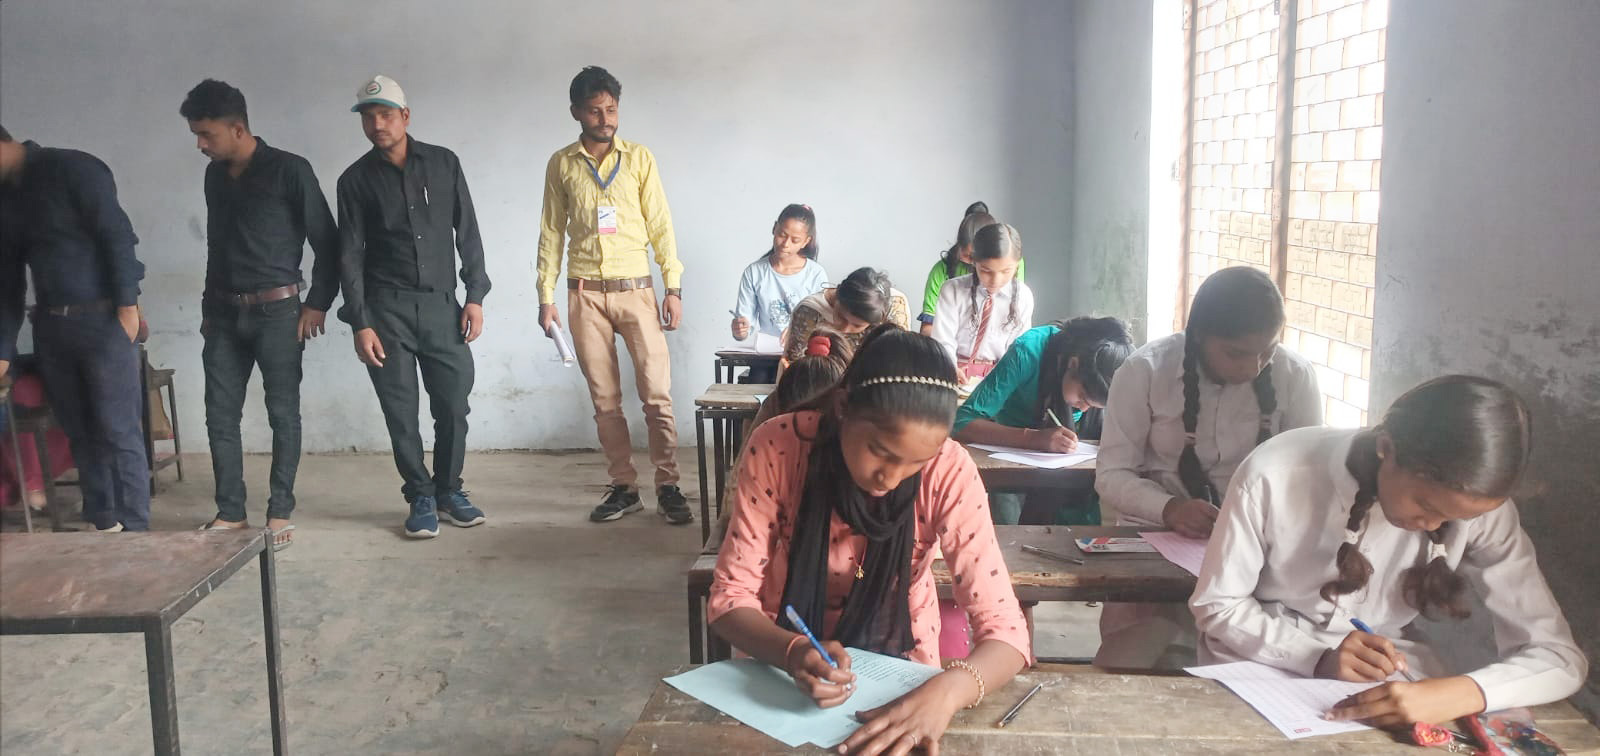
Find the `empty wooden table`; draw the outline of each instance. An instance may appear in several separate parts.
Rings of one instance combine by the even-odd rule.
[[[696,435],[701,504],[702,543],[709,536],[715,501],[715,514],[720,514],[726,478],[741,439],[743,423],[753,418],[759,410],[762,400],[774,390],[775,384],[753,384],[713,383],[695,402]],[[712,456],[709,473],[704,427],[709,420],[712,428]]]
[[[20,635],[139,632],[144,634],[155,754],[179,754],[179,739],[170,626],[253,558],[259,556],[269,698],[274,755],[286,753],[273,554],[269,531],[263,529],[128,533],[0,534],[0,635]]]
[[[782,354],[764,354],[751,351],[733,350],[723,350],[715,352],[714,371],[714,383],[734,383],[738,367],[770,366],[775,368],[779,363]]]
[[[1220,683],[1200,678],[1111,674],[1080,665],[1044,665],[1025,671],[1001,690],[991,690],[979,708],[957,711],[940,743],[941,752],[959,754],[1122,754],[1143,756],[1201,754],[1403,754],[1421,753],[1416,746],[1402,743],[1386,732],[1371,730],[1290,741]],[[617,753],[631,756],[662,753],[723,753],[756,754],[823,753],[813,746],[795,750],[663,683],[658,684],[635,725],[627,733]],[[1600,754],[1600,734],[1571,704],[1562,703],[1533,708],[1537,724],[1571,754]],[[1036,683],[1045,684],[1007,727],[998,730],[993,724]]]

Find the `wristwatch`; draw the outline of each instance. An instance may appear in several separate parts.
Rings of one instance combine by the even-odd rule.
[[[682,292],[681,288],[667,288],[665,294],[667,296],[676,296],[682,299]]]

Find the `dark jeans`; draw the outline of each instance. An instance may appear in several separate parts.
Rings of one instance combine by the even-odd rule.
[[[460,331],[461,310],[452,293],[369,289],[368,301],[371,323],[387,356],[381,368],[368,368],[387,425],[397,468],[403,480],[402,493],[409,502],[420,496],[444,496],[461,489],[469,397],[475,376],[472,354]],[[418,370],[428,394],[435,433],[432,475],[427,469],[418,422]]]
[[[268,422],[273,434],[267,518],[289,518],[295,506],[294,485],[301,452],[300,391],[303,345],[297,338],[300,303],[297,296],[251,307],[208,302],[202,305],[204,347],[201,355],[205,376],[206,421],[215,481],[215,497],[219,518],[233,523],[246,520],[247,487],[244,481],[240,425],[248,383],[254,368],[260,366]]]
[[[40,313],[34,320],[34,337],[39,366],[53,414],[68,437],[79,475],[85,520],[102,529],[121,523],[127,531],[140,531],[149,529],[150,497],[150,476],[141,420],[142,405],[139,352],[111,311],[61,316]]]

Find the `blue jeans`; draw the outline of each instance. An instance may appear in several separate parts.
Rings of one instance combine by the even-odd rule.
[[[295,297],[249,306],[203,303],[203,356],[206,421],[216,488],[215,495],[219,518],[231,522],[246,521],[247,486],[244,482],[240,425],[250,375],[258,365],[261,373],[268,422],[273,434],[267,518],[289,518],[295,506],[294,487],[301,450],[302,429],[300,407],[303,342],[298,340],[299,300]]]
[[[53,414],[67,436],[79,474],[84,519],[102,529],[121,523],[127,531],[149,530],[150,475],[141,419],[143,408],[138,350],[112,312],[103,312],[57,316],[41,312],[34,318],[34,337],[40,372]]]

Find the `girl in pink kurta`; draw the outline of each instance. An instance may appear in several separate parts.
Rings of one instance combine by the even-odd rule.
[[[972,653],[897,702],[861,715],[866,724],[842,746],[850,753],[876,753],[905,745],[934,745],[955,711],[1005,684],[1031,658],[1029,635],[993,531],[985,491],[970,456],[948,436],[957,403],[954,369],[937,341],[884,325],[867,336],[837,389],[808,409],[772,418],[751,434],[736,475],[731,522],[719,555],[707,613],[712,628],[739,650],[786,670],[822,707],[844,703],[853,689],[846,646],[938,665],[939,609],[931,567],[937,543],[952,571],[956,600],[968,615],[977,642]],[[840,666],[831,669],[782,614],[792,604]]]

